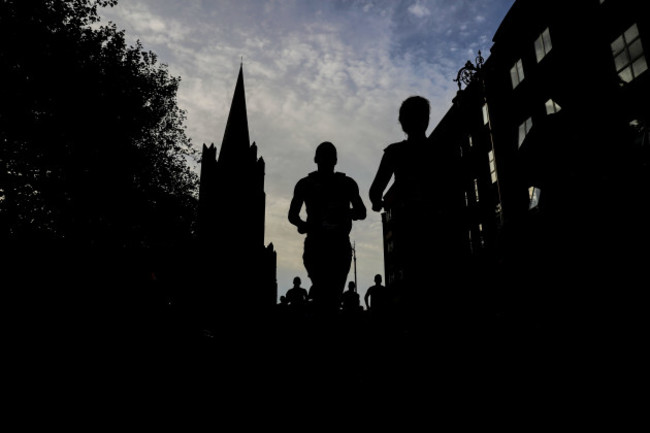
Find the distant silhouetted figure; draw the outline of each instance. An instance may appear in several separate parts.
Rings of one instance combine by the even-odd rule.
[[[306,306],[308,299],[308,291],[304,288],[301,287],[301,279],[298,277],[294,277],[293,282],[294,286],[286,292],[286,297],[287,301],[290,307],[295,308],[303,308]]]
[[[400,297],[408,302],[411,307],[421,308],[433,299],[421,299],[435,292],[437,296],[451,288],[452,279],[458,277],[453,270],[458,263],[459,252],[462,245],[459,235],[459,212],[462,196],[458,165],[457,146],[450,142],[438,142],[426,136],[430,113],[429,101],[421,96],[412,96],[403,101],[399,110],[399,121],[408,139],[386,146],[377,172],[369,191],[372,209],[378,212],[384,208],[384,191],[394,175],[394,183],[391,189],[391,211],[395,221],[399,220],[399,225],[394,227],[395,247],[399,254],[403,275],[400,285]]]
[[[299,233],[307,235],[304,244],[303,263],[312,282],[310,295],[317,309],[335,312],[339,308],[340,300],[351,265],[352,249],[349,238],[353,220],[363,220],[366,216],[366,208],[360,196],[357,182],[343,173],[333,171],[338,159],[335,146],[329,142],[323,142],[317,147],[314,160],[317,165],[318,170],[299,180],[295,187],[293,197],[290,206],[288,220],[297,227]],[[307,217],[306,221],[302,220],[300,213],[303,203],[306,207]]]
[[[367,309],[376,312],[380,312],[384,311],[387,307],[389,301],[387,288],[381,284],[382,282],[382,277],[379,273],[374,277],[375,285],[368,288],[364,296],[364,301]]]
[[[356,290],[356,286],[354,282],[348,282],[348,290],[342,294],[342,300],[341,304],[343,312],[349,313],[361,310],[360,297]]]

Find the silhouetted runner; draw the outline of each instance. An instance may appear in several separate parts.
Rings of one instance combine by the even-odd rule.
[[[286,297],[289,304],[292,308],[303,308],[306,306],[308,299],[308,293],[306,289],[301,286],[301,279],[296,276],[293,281],[294,286],[286,292]]]
[[[356,286],[354,282],[348,282],[348,290],[342,293],[342,298],[341,307],[344,312],[349,313],[353,313],[361,310],[361,306],[360,301],[360,297],[356,290]]]
[[[304,244],[303,262],[312,284],[310,295],[316,308],[322,311],[334,312],[338,310],[340,300],[351,265],[352,250],[349,238],[353,220],[363,220],[366,216],[366,208],[360,196],[357,182],[343,173],[333,171],[338,159],[335,146],[329,142],[323,142],[317,147],[314,160],[318,169],[300,180],[296,184],[288,215],[289,221],[298,228],[298,232],[307,235]],[[299,214],[304,203],[308,219],[303,221]]]
[[[388,296],[387,288],[381,284],[382,282],[382,276],[378,274],[374,276],[375,285],[368,288],[364,297],[364,301],[367,309],[376,312],[383,312],[387,307],[389,301]]]
[[[430,113],[429,101],[421,96],[412,96],[403,101],[399,110],[399,121],[408,139],[390,144],[386,147],[377,172],[369,191],[373,211],[380,212],[384,206],[384,192],[393,175],[391,211],[395,221],[400,220],[393,230],[396,253],[398,248],[403,273],[401,280],[397,283],[400,287],[400,296],[406,299],[409,306],[423,309],[432,302],[439,302],[431,297],[432,292],[438,297],[453,288],[453,280],[458,277],[456,270],[462,243],[459,214],[463,196],[460,187],[457,148],[453,142],[436,142],[426,136]]]

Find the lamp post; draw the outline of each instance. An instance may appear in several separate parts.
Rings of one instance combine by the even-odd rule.
[[[353,255],[354,267],[354,274],[355,292],[359,291],[358,290],[357,283],[357,278],[356,253],[356,242],[353,242],[352,251]]]
[[[479,49],[478,54],[475,60],[475,64],[468,60],[464,66],[458,71],[457,77],[453,81],[458,83],[459,92],[461,89],[461,83],[467,86],[471,83],[474,78],[475,74],[480,71],[485,61],[481,54],[481,52]]]

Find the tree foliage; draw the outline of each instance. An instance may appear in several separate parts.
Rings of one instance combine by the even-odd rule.
[[[100,23],[99,8],[114,6],[117,0],[5,0],[0,3],[0,70],[4,79],[0,101],[0,239],[7,241],[54,241],[82,248],[104,246],[113,248],[166,246],[191,237],[198,179],[188,164],[195,156],[185,130],[185,112],[178,107],[176,97],[180,79],[169,75],[166,65],[159,64],[155,54],[145,51],[139,42],[134,46],[127,46],[124,33],[111,24]]]

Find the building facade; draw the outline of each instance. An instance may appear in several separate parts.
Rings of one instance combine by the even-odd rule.
[[[484,76],[487,105],[490,115],[498,171],[502,181],[503,209],[512,229],[507,243],[513,256],[526,263],[525,252],[531,265],[536,261],[545,268],[556,264],[565,270],[585,272],[597,266],[622,265],[620,251],[635,250],[633,238],[647,238],[647,230],[637,216],[647,214],[642,197],[647,191],[647,127],[650,111],[647,97],[650,93],[646,49],[650,42],[649,21],[639,0],[584,0],[571,2],[553,1],[516,1],[495,34]]]
[[[489,57],[469,64],[458,74],[459,91],[448,112],[430,134],[431,143],[450,142],[460,150],[465,208],[463,215],[467,269],[504,272],[516,286],[553,287],[562,279],[584,286],[602,279],[617,284],[617,278],[639,274],[649,256],[642,248],[650,239],[648,227],[649,148],[648,123],[650,116],[648,58],[650,43],[650,24],[639,0],[519,0],[514,3],[494,35]],[[387,282],[399,269],[394,211],[388,207],[384,215],[384,242]]]

